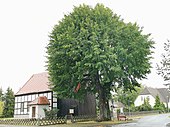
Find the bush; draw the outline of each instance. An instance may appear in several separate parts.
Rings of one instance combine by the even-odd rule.
[[[60,109],[55,108],[51,110],[47,110],[45,107],[44,111],[45,113],[45,117],[48,118],[52,118],[56,117],[59,110]]]
[[[151,105],[149,103],[149,99],[147,97],[146,101],[144,98],[144,103],[140,106],[136,107],[138,111],[151,111],[152,109]]]
[[[161,112],[165,112],[166,110],[166,108],[164,104],[160,102],[160,99],[158,95],[156,97],[154,108],[154,110],[160,110]]]

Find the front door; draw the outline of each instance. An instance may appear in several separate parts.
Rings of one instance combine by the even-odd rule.
[[[36,107],[32,107],[32,118],[35,118],[36,111]]]

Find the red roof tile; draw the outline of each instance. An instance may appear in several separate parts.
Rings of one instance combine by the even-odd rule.
[[[39,92],[47,91],[51,91],[49,87],[49,83],[48,76],[49,76],[47,72],[42,72],[44,73],[34,74],[25,84],[15,95],[19,95],[32,93]]]
[[[36,99],[29,103],[29,105],[49,105],[50,103],[46,96],[39,96],[41,97],[37,97]]]

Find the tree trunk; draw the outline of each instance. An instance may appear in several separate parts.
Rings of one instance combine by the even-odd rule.
[[[107,98],[107,106],[106,104],[107,108],[106,106],[107,112],[107,119],[110,120],[111,120],[111,114],[109,104],[109,100]]]
[[[99,116],[100,120],[103,120],[101,121],[106,120],[110,120],[111,119],[110,114],[109,104],[107,99],[106,96],[105,91],[101,84],[100,83],[98,74],[97,73],[96,79],[96,83],[98,92],[99,100],[99,114],[100,112]]]
[[[102,120],[110,120],[110,111],[109,107],[108,100],[107,100],[104,92],[105,92],[103,88],[100,86],[99,93],[99,105],[100,119],[100,120],[104,121]]]

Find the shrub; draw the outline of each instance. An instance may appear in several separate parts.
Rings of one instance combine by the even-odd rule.
[[[59,110],[60,109],[55,108],[50,110],[48,110],[45,108],[44,107],[45,117],[48,118],[52,118],[56,117]]]

